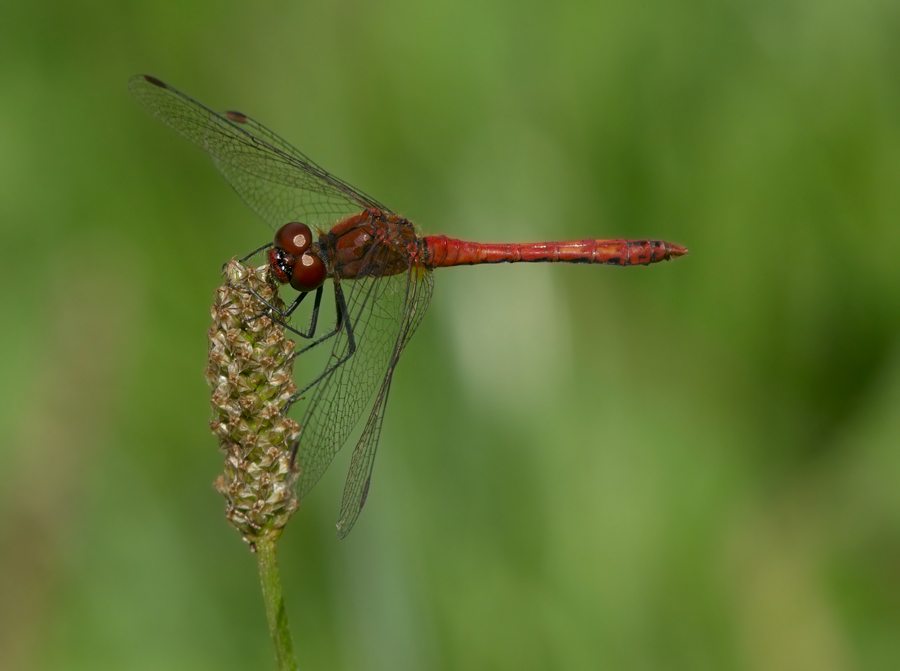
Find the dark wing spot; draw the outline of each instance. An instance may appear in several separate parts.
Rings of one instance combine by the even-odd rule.
[[[167,88],[166,84],[160,80],[154,77],[148,75],[144,75],[144,79],[148,82],[161,88]]]
[[[240,123],[247,123],[248,120],[245,114],[235,111],[229,111],[225,113],[227,118],[233,121]]]

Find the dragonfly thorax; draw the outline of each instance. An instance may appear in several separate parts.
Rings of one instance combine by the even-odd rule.
[[[407,272],[410,266],[412,256],[418,249],[418,241],[413,224],[404,218],[376,210],[367,210],[346,218],[334,226],[322,239],[322,245],[326,246],[333,262],[335,275],[344,279],[353,279],[363,277],[385,277]]]

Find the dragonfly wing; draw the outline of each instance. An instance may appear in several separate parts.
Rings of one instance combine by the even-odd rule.
[[[307,164],[311,168],[327,175],[330,183],[340,187],[342,192],[349,195],[360,204],[372,206],[387,212],[391,212],[386,207],[370,196],[362,192],[346,182],[329,173],[318,164],[305,154],[259,122],[240,112],[234,111],[228,111],[224,116],[239,127],[255,137],[303,163]]]
[[[341,286],[347,288],[346,301],[357,349],[346,362],[317,384],[307,407],[299,421],[301,428],[296,450],[296,461],[300,470],[295,484],[299,497],[305,496],[319,480],[356,425],[375,393],[393,370],[399,356],[424,314],[432,293],[433,277],[430,270],[414,266],[411,272],[382,278],[368,278],[344,282]],[[346,357],[349,351],[349,341],[346,329],[341,329],[333,346],[330,365]]]
[[[349,471],[343,494],[337,530],[338,539],[343,539],[350,531],[358,518],[366,499],[369,489],[376,451],[378,444],[392,376],[389,371],[379,392],[365,428],[353,453]]]
[[[393,374],[402,352],[421,320],[430,298],[433,287],[432,274],[416,279],[412,277],[419,272],[415,267],[410,274],[403,325],[398,335],[387,371],[362,434],[352,455],[350,468],[344,490],[337,530],[338,536],[341,540],[349,533],[356,521],[365,503],[369,490],[374,460],[379,440]]]
[[[262,143],[274,148],[303,166],[312,176],[328,186],[320,192],[321,202],[310,203],[307,207],[297,209],[281,208],[275,213],[276,227],[288,221],[300,220],[307,224],[325,226],[334,223],[336,217],[341,218],[367,207],[389,212],[391,211],[375,199],[360,191],[346,182],[329,173],[298,149],[260,123],[242,113],[233,111],[224,113],[227,119]],[[283,198],[283,194],[262,193],[257,196],[255,192],[258,187],[241,175],[233,174],[236,168],[213,157],[215,165],[232,185],[240,182],[247,195],[235,187],[252,208],[268,221],[272,216],[268,213],[262,213],[256,203],[270,204]],[[334,194],[334,188],[338,188],[338,193]]]
[[[326,225],[368,207],[385,208],[375,201],[329,173],[275,134],[256,122],[239,113],[222,116],[155,78],[139,75],[128,81],[132,94],[152,115],[210,154],[216,166],[239,195],[275,230],[288,221],[299,220],[309,224]]]

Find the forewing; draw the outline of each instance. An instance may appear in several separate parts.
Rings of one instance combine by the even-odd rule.
[[[275,230],[289,221],[302,221],[310,225],[327,226],[338,219],[372,206],[386,210],[382,205],[330,174],[282,139],[261,125],[239,113],[229,113],[230,117],[219,115],[173,88],[151,77],[137,75],[130,80],[129,87],[136,99],[155,117],[210,154],[216,166],[239,195]]]
[[[432,277],[430,271],[414,267],[415,272],[380,278],[367,278],[342,282],[357,350],[348,361],[318,383],[300,420],[301,434],[298,440],[296,459],[299,469],[296,486],[299,497],[305,496],[320,479],[338,451],[345,442],[375,393],[385,380],[391,363],[396,363],[395,354],[398,342],[405,344],[424,312],[431,294]],[[335,338],[329,366],[343,359],[349,351],[349,341],[345,327]]]
[[[344,490],[339,520],[337,526],[338,537],[342,539],[349,533],[356,521],[365,503],[369,490],[373,466],[379,440],[393,373],[404,348],[420,323],[431,297],[433,286],[433,275],[429,272],[424,274],[419,268],[413,268],[407,286],[408,293],[403,321],[386,374],[378,393],[365,427],[352,456],[350,468]]]

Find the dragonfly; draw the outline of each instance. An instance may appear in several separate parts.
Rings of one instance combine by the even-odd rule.
[[[420,236],[413,224],[375,199],[332,174],[269,129],[240,112],[216,113],[153,76],[136,75],[128,82],[132,95],[156,118],[211,155],[213,163],[238,194],[275,232],[274,240],[249,255],[265,251],[273,276],[299,293],[284,311],[267,304],[266,315],[310,343],[295,351],[296,357],[323,343],[331,344],[331,354],[323,371],[288,399],[284,413],[310,393],[300,420],[300,434],[291,447],[298,498],[310,493],[370,406],[368,417],[352,454],[337,526],[339,539],[348,535],[365,504],[393,377],[399,359],[421,321],[432,296],[434,268],[490,263],[541,262],[582,263],[624,266],[647,265],[687,254],[683,246],[658,240],[597,239],[505,244],[469,242],[441,235]],[[326,283],[332,290],[336,313],[333,329],[317,336],[317,321]],[[292,316],[308,295],[315,295],[308,325],[301,327]]]

